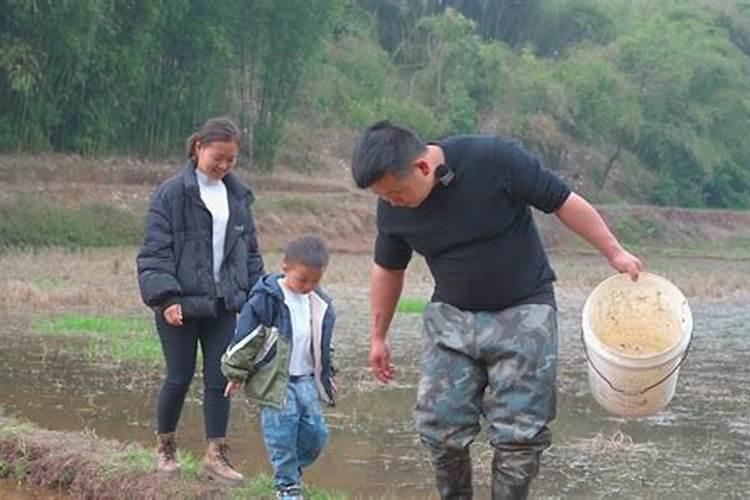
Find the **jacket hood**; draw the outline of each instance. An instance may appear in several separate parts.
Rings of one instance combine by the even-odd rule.
[[[258,293],[270,295],[278,298],[283,301],[284,297],[281,287],[278,283],[279,279],[283,278],[285,274],[279,273],[271,273],[264,276],[257,281],[251,292],[251,295]],[[330,305],[332,301],[331,297],[326,294],[320,287],[316,287],[311,293],[314,293],[320,297],[325,302]]]

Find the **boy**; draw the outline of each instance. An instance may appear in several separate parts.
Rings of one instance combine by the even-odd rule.
[[[331,340],[335,317],[330,298],[318,288],[330,256],[323,241],[315,236],[303,236],[290,243],[286,249],[282,266],[283,274],[271,274],[258,281],[241,313],[234,337],[222,359],[222,371],[228,380],[225,395],[235,394],[244,382],[246,396],[261,404],[261,422],[263,436],[274,471],[274,483],[279,500],[301,500],[301,481],[302,469],[311,465],[321,452],[328,438],[328,431],[318,398],[333,407],[336,389],[331,358]]]

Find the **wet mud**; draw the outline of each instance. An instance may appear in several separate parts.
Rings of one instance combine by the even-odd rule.
[[[595,498],[642,499],[743,498],[750,489],[750,299],[706,300],[690,299],[696,326],[691,351],[679,373],[676,396],[664,412],[640,420],[611,417],[598,407],[589,393],[585,358],[580,342],[580,315],[585,296],[563,290],[558,295],[560,315],[558,416],[553,424],[554,444],[544,455],[541,473],[531,492],[534,499]],[[321,458],[305,475],[304,480],[326,489],[348,492],[352,498],[434,498],[431,466],[412,428],[411,413],[417,384],[421,322],[418,314],[398,314],[390,335],[398,379],[387,387],[375,382],[366,367],[368,340],[367,288],[340,280],[329,283],[329,291],[335,296],[339,319],[336,336],[340,397],[336,407],[325,411],[332,431],[330,445]],[[161,375],[158,370],[105,360],[93,361],[82,356],[84,339],[37,337],[29,333],[30,316],[5,311],[0,318],[0,403],[7,414],[27,419],[43,428],[74,431],[91,428],[100,437],[150,446],[153,438],[154,405]],[[260,433],[257,409],[239,398],[233,404],[229,435],[234,463],[246,474],[270,473]],[[203,451],[200,375],[196,375],[178,430],[180,445],[198,457]],[[492,451],[481,434],[473,446],[477,498],[487,498]],[[405,293],[412,297],[429,297],[429,283],[419,282]],[[0,496],[5,497],[9,484],[0,482]],[[14,499],[46,498],[20,493]]]

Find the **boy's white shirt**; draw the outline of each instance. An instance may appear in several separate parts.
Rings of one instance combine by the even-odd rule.
[[[229,208],[226,187],[223,181],[212,179],[197,168],[196,173],[198,182],[200,195],[201,199],[212,216],[213,226],[212,231],[213,253],[213,267],[214,279],[217,284],[220,280],[220,269],[223,261],[226,230],[229,216]]]
[[[311,305],[309,294],[299,294],[289,289],[283,277],[278,281],[284,295],[284,301],[289,309],[292,323],[292,349],[289,366],[289,374],[293,376],[314,374],[314,365],[311,348],[312,330]]]

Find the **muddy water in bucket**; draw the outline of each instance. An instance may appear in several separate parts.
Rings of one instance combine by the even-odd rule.
[[[628,356],[641,357],[653,355],[663,352],[677,344],[681,337],[680,323],[676,315],[670,310],[660,290],[640,292],[634,290],[611,289],[605,298],[606,304],[600,304],[591,320],[592,331],[605,346],[614,351]]]
[[[642,273],[638,281],[633,283],[626,275],[613,276],[596,287],[584,305],[582,337],[588,360],[589,384],[596,401],[610,413],[621,416],[645,416],[663,409],[674,395],[679,366],[687,351],[691,337],[692,319],[686,299],[676,287],[664,278],[648,273]]]

